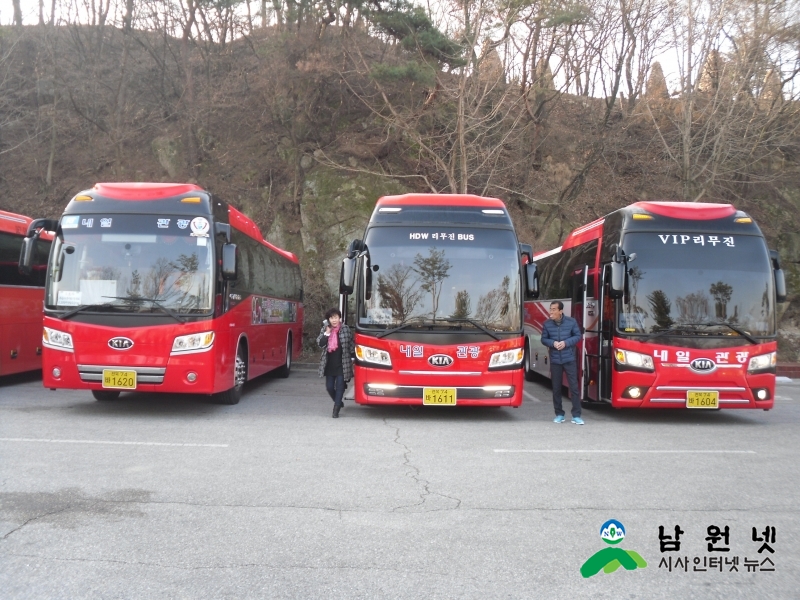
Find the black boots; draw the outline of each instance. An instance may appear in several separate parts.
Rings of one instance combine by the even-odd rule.
[[[342,405],[335,404],[333,409],[332,418],[337,418],[339,417],[339,413],[342,406]]]

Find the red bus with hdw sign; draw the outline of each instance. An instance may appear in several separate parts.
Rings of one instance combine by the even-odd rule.
[[[530,246],[520,244],[503,201],[469,195],[410,194],[379,198],[362,240],[353,240],[343,261],[340,284],[343,310],[347,308],[347,297],[353,296],[356,353],[354,375],[356,403],[363,404],[402,404],[436,406],[518,406],[522,403],[523,385],[522,364],[524,343],[522,313],[523,295],[535,293],[534,265],[523,265],[522,255],[531,256]]]
[[[777,252],[769,250],[763,234],[751,217],[727,204],[660,202],[638,202],[572,231],[560,248],[534,255],[541,297],[525,304],[526,347],[525,374],[529,379],[536,373],[550,377],[547,349],[539,340],[550,302],[559,299],[583,330],[583,341],[577,346],[581,398],[588,403],[608,403],[617,408],[678,408],[701,409],[740,408],[772,409],[774,402],[777,342],[776,303],[785,301],[786,287]]]
[[[90,389],[97,400],[113,400],[123,391],[211,394],[218,403],[237,404],[246,380],[273,370],[288,377],[293,357],[300,351],[303,309],[300,271],[297,257],[266,242],[253,221],[212,194],[193,184],[101,183],[73,197],[59,221],[40,219],[30,224],[19,266],[29,271],[33,248],[44,229],[56,232],[45,279],[43,382],[46,388]]]

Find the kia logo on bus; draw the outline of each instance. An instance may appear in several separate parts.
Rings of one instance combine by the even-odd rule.
[[[132,340],[128,338],[122,337],[114,337],[116,338],[111,338],[108,342],[109,347],[116,350],[126,350],[131,348],[134,344]]]
[[[438,367],[447,367],[453,364],[454,360],[451,356],[442,354],[436,354],[429,357],[428,361],[431,366]]]
[[[714,361],[710,359],[706,358],[697,358],[690,362],[690,366],[694,371],[702,373],[710,373],[716,369],[716,365]]]

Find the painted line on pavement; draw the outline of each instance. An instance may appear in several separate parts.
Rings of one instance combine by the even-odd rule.
[[[549,450],[545,449],[541,450],[533,449],[493,449],[497,453],[606,453],[613,454],[632,453],[643,454],[647,453],[654,454],[756,454],[756,451],[746,450]]]
[[[198,447],[221,448],[227,448],[229,444],[208,444],[186,443],[145,442],[127,441],[91,440],[50,439],[20,438],[0,438],[0,442],[21,442],[44,443],[84,444],[115,445],[154,446],[179,447]]]
[[[537,402],[543,402],[543,401],[529,393],[528,391],[523,389],[523,393],[526,397],[532,401]]]

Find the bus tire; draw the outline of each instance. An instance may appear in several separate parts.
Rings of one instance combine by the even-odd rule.
[[[531,356],[530,343],[526,342],[524,358],[524,376],[526,381],[535,381],[535,373],[531,367]]]
[[[118,399],[120,395],[119,391],[93,390],[92,389],[92,394],[96,401],[112,401]]]
[[[215,403],[227,405],[233,405],[238,404],[241,398],[244,385],[247,380],[247,354],[244,343],[240,343],[237,350],[234,373],[234,386],[226,391],[215,394],[213,398]]]
[[[287,342],[285,358],[285,363],[277,371],[278,377],[283,378],[288,378],[290,374],[292,363],[292,338],[290,334],[287,339]]]

